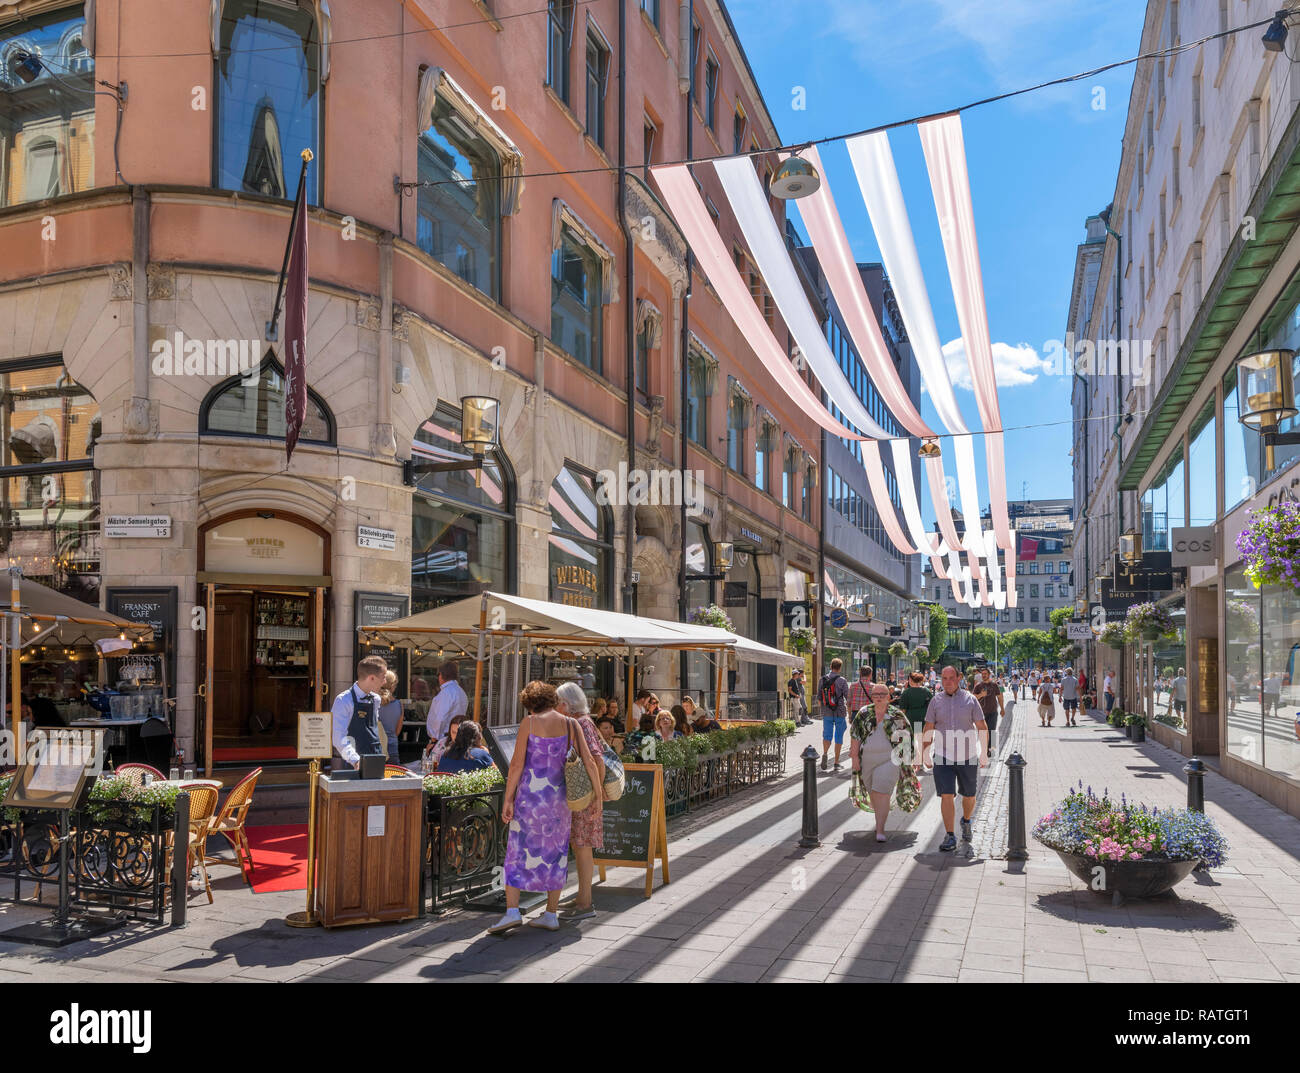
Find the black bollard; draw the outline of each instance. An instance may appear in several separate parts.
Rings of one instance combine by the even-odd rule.
[[[1205,766],[1198,758],[1192,757],[1183,769],[1188,778],[1187,793],[1187,805],[1188,809],[1204,813],[1204,790]]]
[[[175,810],[172,855],[172,898],[171,927],[185,926],[186,918],[189,876],[188,846],[189,837],[190,796],[188,792],[179,792],[175,799]]]
[[[1008,812],[1007,820],[1008,830],[1006,860],[1027,860],[1029,856],[1027,849],[1025,811],[1024,782],[1024,773],[1027,763],[1017,751],[1005,762],[1009,772]]]
[[[809,745],[800,756],[804,763],[802,810],[802,836],[799,844],[799,848],[816,848],[821,846],[818,827],[817,782],[816,764],[819,755],[814,747]]]

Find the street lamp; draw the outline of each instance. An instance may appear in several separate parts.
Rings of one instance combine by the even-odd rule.
[[[821,178],[817,170],[811,163],[795,153],[781,163],[770,184],[770,191],[773,196],[785,200],[794,200],[806,197],[814,193],[820,188]]]
[[[1285,21],[1288,12],[1283,10],[1277,12],[1267,28],[1262,40],[1265,50],[1273,52],[1283,52],[1288,33]]]
[[[1131,527],[1120,537],[1120,555],[1125,564],[1131,567],[1139,565],[1142,561],[1143,556],[1142,535],[1135,529]]]
[[[941,449],[939,443],[934,439],[925,439],[919,448],[917,453],[919,458],[923,459],[936,458],[941,457]]]
[[[416,462],[414,458],[403,461],[403,480],[409,487],[417,484],[420,476],[427,473],[442,473],[474,469],[476,487],[480,483],[483,464],[487,453],[499,445],[499,400],[486,396],[466,396],[461,399],[461,423],[460,444],[471,452],[471,457],[454,461]]]
[[[1279,444],[1300,444],[1300,433],[1281,434],[1277,431],[1280,422],[1297,415],[1293,373],[1295,352],[1288,349],[1271,349],[1244,356],[1237,362],[1239,422],[1258,430],[1263,439],[1266,453],[1266,472],[1274,469],[1274,445]]]
[[[724,581],[733,563],[734,546],[731,542],[715,541],[712,545],[714,572],[702,574],[692,573],[689,578],[693,581]],[[816,600],[815,594],[810,593],[810,599]]]

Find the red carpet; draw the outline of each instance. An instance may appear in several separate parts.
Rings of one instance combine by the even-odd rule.
[[[297,746],[266,746],[245,748],[235,747],[213,747],[213,762],[251,763],[272,760],[297,759]]]
[[[264,893],[279,891],[306,890],[308,829],[306,824],[249,826],[245,830],[254,864],[252,872],[252,886],[255,893]]]

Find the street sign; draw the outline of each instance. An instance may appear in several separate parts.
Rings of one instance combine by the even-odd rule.
[[[172,521],[170,516],[158,515],[109,515],[105,520],[105,536],[111,538],[170,538]]]
[[[1088,622],[1069,622],[1065,624],[1066,626],[1066,636],[1067,640],[1093,640],[1093,635],[1091,627]]]
[[[359,525],[357,531],[357,547],[381,550],[395,550],[396,532],[389,530]]]

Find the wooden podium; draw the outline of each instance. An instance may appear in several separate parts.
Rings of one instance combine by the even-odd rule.
[[[421,829],[424,819],[424,795],[420,776],[371,780],[321,775],[317,778],[320,803],[316,875],[318,907],[322,924],[326,927],[405,920],[419,916]]]

